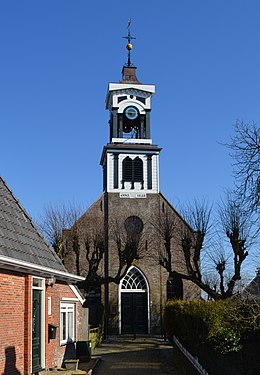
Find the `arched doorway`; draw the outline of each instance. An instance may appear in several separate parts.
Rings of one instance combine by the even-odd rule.
[[[150,332],[148,328],[149,324],[149,292],[148,285],[146,279],[141,271],[135,267],[132,266],[128,271],[124,278],[120,282],[119,294],[120,304],[120,325],[119,329],[120,333],[125,334],[146,334]]]

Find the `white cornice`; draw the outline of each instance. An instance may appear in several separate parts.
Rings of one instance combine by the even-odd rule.
[[[0,255],[0,268],[8,269],[19,272],[29,273],[35,275],[40,275],[46,277],[54,276],[58,279],[68,282],[76,283],[85,280],[85,278],[81,276],[76,275],[66,272],[46,267],[15,259]]]
[[[147,98],[151,97],[155,92],[155,85],[135,84],[128,84],[122,83],[118,82],[120,83],[109,83],[106,98],[106,109],[108,109],[111,104],[111,96],[114,95],[118,95],[123,94],[132,93],[135,95],[139,95],[144,97]]]
[[[127,138],[112,138],[112,143],[116,143],[116,144],[120,143],[125,144],[147,144],[152,145],[152,140],[150,139],[145,139]]]
[[[108,90],[108,91],[121,90],[128,89],[126,90],[133,89],[134,89],[138,91],[149,92],[150,94],[154,94],[155,92],[155,85],[130,83],[123,83],[117,82],[119,83],[109,83]]]
[[[73,285],[69,285],[71,289],[75,295],[82,305],[84,305],[82,304],[86,301],[85,300],[79,292],[79,290]]]

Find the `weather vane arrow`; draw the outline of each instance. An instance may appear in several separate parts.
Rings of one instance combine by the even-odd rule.
[[[128,35],[124,37],[123,38],[127,39],[128,43],[127,42],[126,48],[128,51],[128,59],[127,66],[131,66],[132,65],[131,60],[131,51],[133,47],[132,43],[130,42],[134,39],[137,39],[131,35],[131,31],[130,28],[131,24],[131,20],[129,17],[128,22],[127,28],[128,30]]]

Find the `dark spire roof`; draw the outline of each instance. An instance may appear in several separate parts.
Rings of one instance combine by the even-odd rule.
[[[122,73],[122,81],[121,79],[120,83],[136,83],[140,84],[141,82],[137,79],[136,74],[136,67],[132,66],[123,66]]]

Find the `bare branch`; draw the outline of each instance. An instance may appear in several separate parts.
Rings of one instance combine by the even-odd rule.
[[[233,167],[234,165],[234,174],[236,181],[238,192],[241,197],[245,199],[250,209],[254,212],[259,213],[260,205],[260,128],[253,122],[248,124],[238,120],[234,127],[235,134],[231,139],[231,143],[226,145],[232,150],[231,155],[234,160]]]
[[[52,246],[59,257],[63,260],[64,256],[64,250],[62,242],[62,230],[65,228],[69,228],[73,226],[81,215],[83,211],[81,207],[73,203],[66,205],[64,203],[60,204],[51,204],[46,206],[42,214],[36,222],[39,228],[47,240]]]

